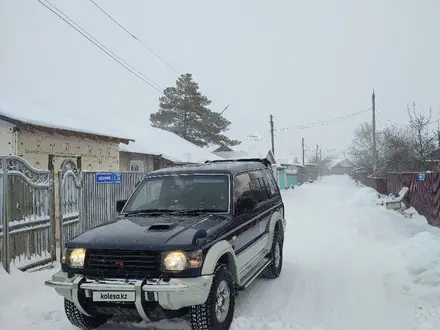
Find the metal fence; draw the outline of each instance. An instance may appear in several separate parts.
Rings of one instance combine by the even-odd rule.
[[[68,159],[64,161],[58,174],[58,183],[55,175],[49,170],[34,169],[22,158],[14,156],[0,156],[0,246],[1,264],[8,273],[12,264],[19,269],[24,270],[49,263],[57,259],[56,253],[58,240],[61,247],[68,241],[80,233],[113,220],[117,217],[116,206],[116,201],[128,198],[134,190],[137,183],[143,179],[146,173],[138,172],[103,173],[86,171],[80,171],[74,161]],[[99,181],[98,176],[117,175],[117,181]],[[56,205],[58,206],[59,216],[55,214]]]
[[[358,171],[352,175],[354,179],[374,189],[381,194],[398,193],[402,187],[407,187],[410,189],[404,199],[407,203],[415,208],[419,213],[427,218],[428,223],[434,226],[440,227],[440,172],[420,173],[387,173],[379,178],[375,178],[368,176],[366,172],[362,172]]]
[[[46,170],[34,169],[23,158],[12,156],[2,156],[0,166],[0,211],[1,215],[0,238],[1,258],[4,269],[9,272],[11,262],[15,263],[17,268],[21,269],[52,261],[54,257],[53,230],[53,208],[52,177],[50,171]]]
[[[105,173],[86,171],[79,172],[76,168],[73,162],[67,168],[65,167],[60,172],[60,228],[62,228],[60,235],[60,245],[62,246],[75,236],[83,232],[113,220],[117,217],[116,206],[116,201],[128,198],[134,190],[137,183],[145,177],[145,173],[141,172],[117,172],[118,180],[114,181],[113,180],[100,182],[98,176],[109,175],[116,175],[111,173]]]

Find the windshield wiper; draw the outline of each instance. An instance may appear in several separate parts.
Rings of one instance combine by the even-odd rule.
[[[175,210],[163,209],[142,209],[140,210],[136,210],[124,212],[124,214],[129,215],[150,214],[158,214],[169,213],[173,213],[174,211]]]
[[[172,213],[177,214],[195,214],[206,213],[210,213],[223,212],[223,211],[216,209],[197,208],[193,208],[195,209],[187,209],[177,210]]]

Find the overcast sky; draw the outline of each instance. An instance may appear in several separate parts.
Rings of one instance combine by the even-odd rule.
[[[426,110],[432,105],[436,118],[440,105],[439,79],[440,75],[440,0],[371,0],[367,1],[339,0],[302,1],[290,0],[158,1],[148,0],[95,0],[101,6],[130,31],[180,72],[193,74],[201,89],[213,102],[212,109],[220,111],[229,103],[225,116],[233,123],[228,136],[242,140],[247,135],[257,133],[267,137],[269,116],[273,113],[276,128],[296,126],[347,115],[370,107],[372,89],[376,89],[377,109],[389,119],[402,123],[407,122],[406,103],[423,101]],[[35,0],[0,0],[0,90],[3,95],[13,95],[45,103],[63,112],[100,120],[103,124],[126,130],[132,122],[149,124],[148,115],[157,110],[159,93],[127,71]],[[175,72],[117,26],[88,0],[50,0],[54,4],[115,53],[162,87],[173,85],[177,76]],[[348,147],[353,131],[358,124],[372,117],[369,111],[354,117],[316,128],[276,134],[276,155],[284,158],[291,153],[299,155],[302,136],[311,152],[317,143],[323,148],[343,150]],[[268,138],[256,144],[255,149],[268,151],[271,142]],[[387,121],[378,115],[378,129]],[[241,148],[246,150],[252,143],[246,141]]]

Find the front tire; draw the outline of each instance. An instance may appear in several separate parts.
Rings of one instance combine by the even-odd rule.
[[[283,241],[278,229],[274,234],[271,252],[269,253],[269,257],[272,261],[263,272],[262,276],[266,278],[273,279],[278,278],[281,273],[282,269],[283,261]]]
[[[105,324],[109,320],[109,316],[104,315],[92,316],[92,317],[82,314],[75,305],[74,303],[66,299],[65,298],[64,305],[65,313],[67,317],[71,324],[77,327],[82,330],[89,330],[96,329]]]
[[[190,307],[190,322],[192,330],[227,330],[229,329],[233,319],[235,307],[235,285],[233,277],[227,266],[222,264],[217,266],[213,281],[207,301],[203,304]]]

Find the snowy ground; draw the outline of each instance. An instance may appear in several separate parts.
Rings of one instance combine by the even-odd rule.
[[[279,330],[283,329],[344,330],[373,330],[440,329],[440,230],[428,226],[423,218],[416,214],[411,220],[375,204],[377,196],[371,189],[358,187],[346,177],[328,177],[323,180],[283,193],[287,209],[288,229],[286,236],[283,273],[278,280],[259,280],[239,297],[233,330]],[[62,300],[54,291],[43,286],[44,281],[53,271],[45,271],[28,274],[13,273],[13,277],[0,272],[0,329],[15,329],[68,330],[73,329],[66,319],[62,307]],[[164,322],[154,327],[142,325],[128,326],[110,325],[105,328],[119,329],[142,326],[147,329],[187,329],[187,325],[181,322]]]

